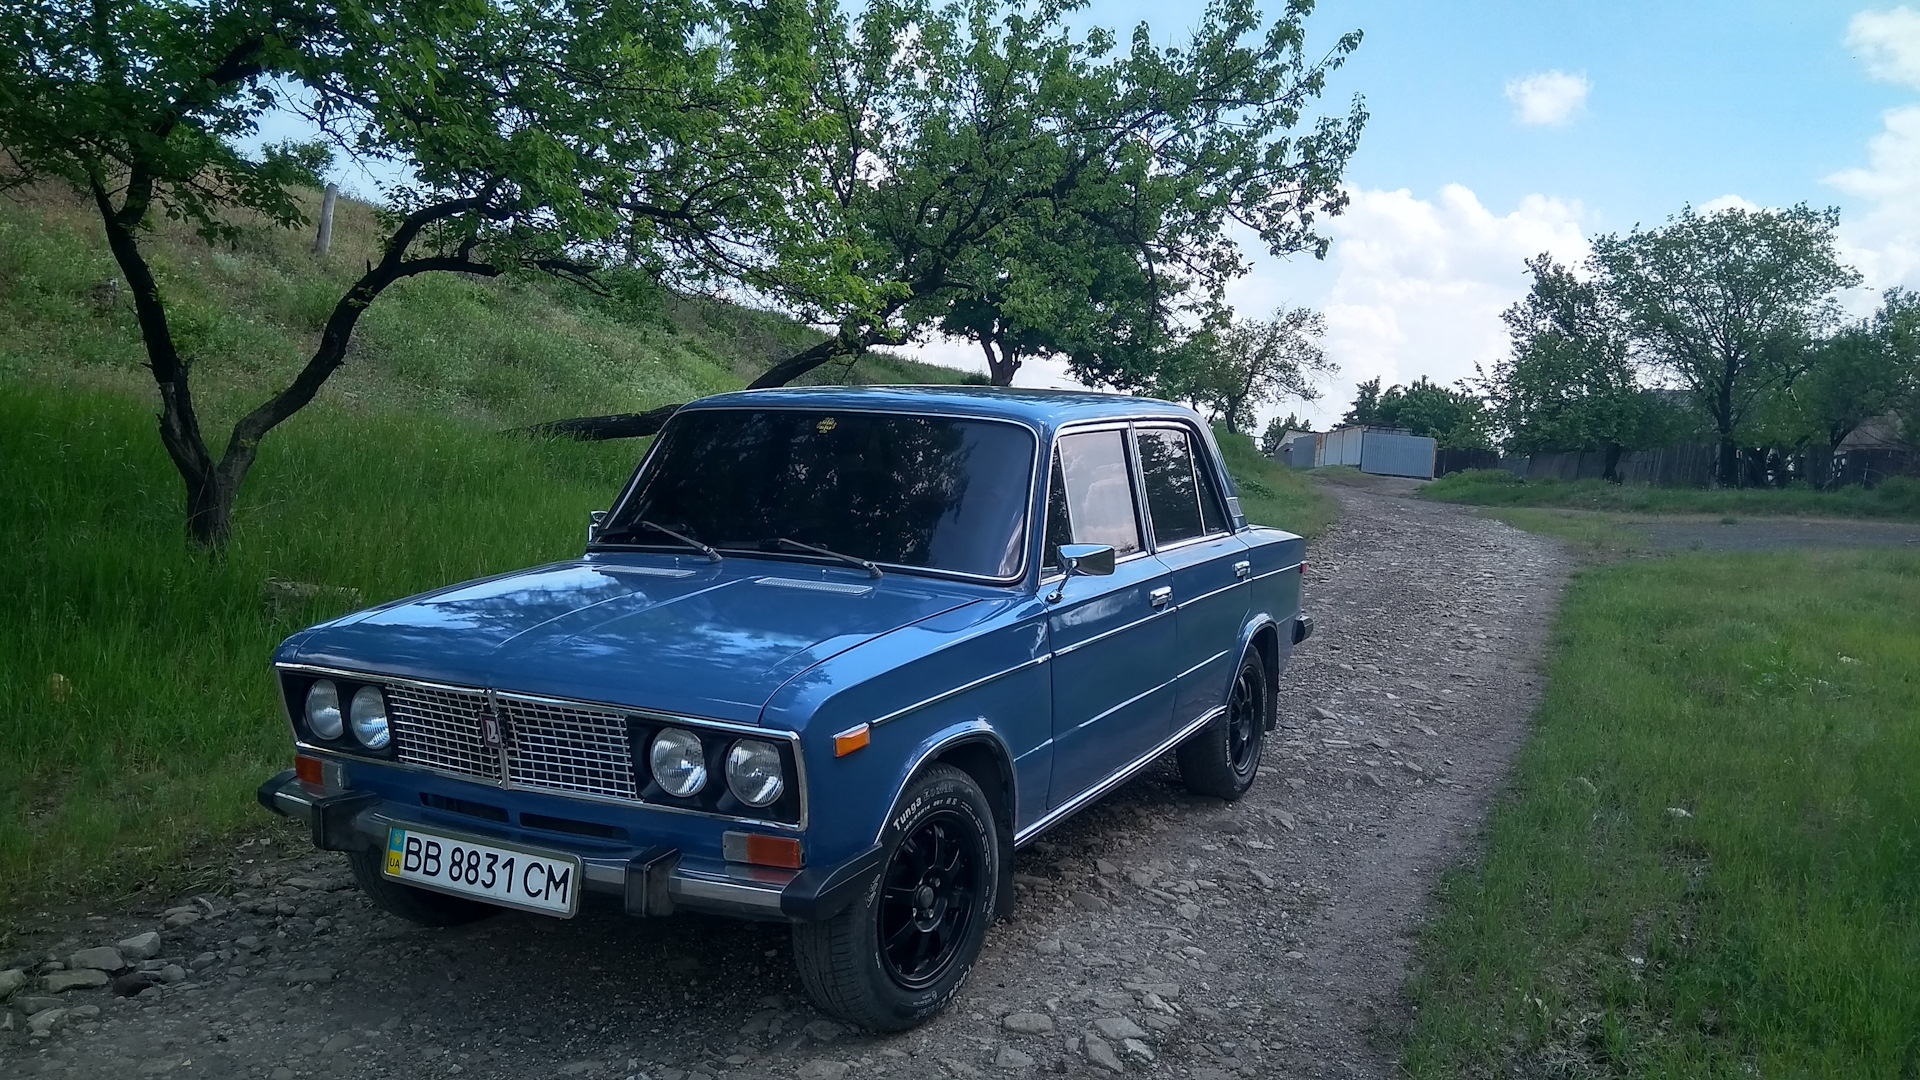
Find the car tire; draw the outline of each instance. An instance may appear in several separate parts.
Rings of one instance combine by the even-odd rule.
[[[431,927],[452,927],[477,921],[499,913],[502,909],[497,906],[398,883],[383,875],[381,863],[384,853],[377,851],[355,851],[348,854],[353,876],[360,889],[378,906],[389,913],[418,924]]]
[[[995,911],[1006,855],[990,803],[970,775],[948,765],[936,765],[914,780],[895,807],[883,832],[881,869],[873,881],[845,910],[821,922],[796,924],[793,931],[795,957],[803,985],[820,1009],[876,1033],[907,1030],[940,1012],[958,991],[974,966]]]
[[[1248,650],[1229,689],[1226,711],[1188,738],[1177,750],[1177,758],[1183,783],[1194,793],[1234,801],[1246,794],[1257,775],[1265,735],[1274,716],[1275,702],[1264,662],[1257,650]]]

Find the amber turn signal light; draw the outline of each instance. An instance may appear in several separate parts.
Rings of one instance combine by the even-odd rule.
[[[296,757],[295,770],[298,780],[307,784],[318,786],[324,786],[323,765],[319,758],[301,755]]]
[[[868,745],[870,741],[870,726],[865,723],[834,736],[836,757],[843,757]]]

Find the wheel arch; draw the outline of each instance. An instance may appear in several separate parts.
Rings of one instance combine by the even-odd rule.
[[[1277,708],[1278,686],[1282,657],[1282,646],[1278,623],[1264,615],[1251,621],[1243,632],[1240,654],[1243,658],[1250,652],[1257,652],[1265,668],[1269,699],[1275,706],[1269,710],[1267,730],[1272,731],[1277,722]],[[1237,661],[1233,670],[1237,673],[1241,664]]]

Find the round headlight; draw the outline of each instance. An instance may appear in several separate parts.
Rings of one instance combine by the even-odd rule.
[[[703,789],[707,780],[707,770],[702,744],[696,734],[680,729],[666,728],[656,736],[650,748],[649,761],[654,778],[668,794],[682,798],[693,796]]]
[[[735,743],[729,752],[726,763],[726,771],[729,788],[740,801],[752,807],[765,807],[778,800],[784,789],[784,780],[780,754],[775,746],[764,741],[744,739]]]
[[[343,719],[337,687],[331,680],[321,679],[312,684],[305,699],[304,716],[307,728],[316,737],[323,740],[331,740],[339,738],[343,732]]]
[[[390,743],[390,733],[386,708],[383,696],[376,687],[366,686],[359,689],[352,698],[350,709],[350,719],[354,735],[361,745],[370,750],[383,750]]]

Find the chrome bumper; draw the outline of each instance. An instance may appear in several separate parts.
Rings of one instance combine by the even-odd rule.
[[[659,916],[686,909],[756,919],[812,921],[837,912],[852,897],[838,895],[862,869],[850,863],[826,873],[814,870],[793,871],[719,863],[711,866],[691,863],[670,847],[652,847],[614,855],[580,855],[586,892],[617,899],[628,915]],[[305,784],[289,769],[264,783],[257,794],[264,808],[310,825],[315,846],[323,850],[348,851],[383,850],[392,825],[414,825],[431,831],[437,826],[395,814],[392,805],[371,792],[326,790]]]

